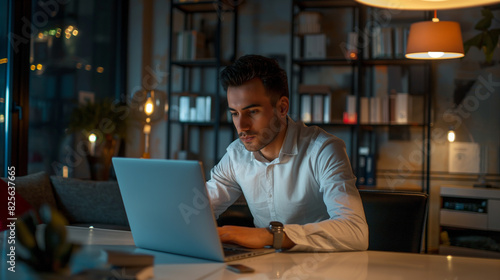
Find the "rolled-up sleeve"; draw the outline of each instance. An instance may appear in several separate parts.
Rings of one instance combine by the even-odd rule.
[[[352,171],[350,163],[345,150],[345,145],[340,139],[325,141],[322,146],[318,148],[318,156],[315,161],[314,172],[319,184],[320,190],[330,218],[320,222],[301,225],[295,224],[291,224],[285,225],[285,232],[290,239],[297,245],[292,248],[293,251],[333,251],[366,250],[368,247],[368,228],[365,217],[361,199],[358,191],[355,185],[356,179]]]

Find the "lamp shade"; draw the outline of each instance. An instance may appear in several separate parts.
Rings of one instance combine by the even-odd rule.
[[[355,0],[358,2],[366,5],[373,6],[381,8],[393,9],[406,10],[444,10],[451,9],[472,7],[479,6],[485,6],[493,4],[498,4],[498,0]]]
[[[457,22],[447,21],[440,21],[436,22],[430,21],[426,21],[422,22],[418,22],[411,25],[407,44],[406,57],[412,59],[450,59],[463,57],[464,53],[463,44],[460,26]]]

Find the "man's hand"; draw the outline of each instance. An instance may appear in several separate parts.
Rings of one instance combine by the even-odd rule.
[[[251,248],[262,248],[265,246],[272,246],[273,242],[273,235],[265,228],[256,228],[236,226],[224,226],[218,228],[219,237],[223,243],[232,243],[237,244],[244,247]],[[292,248],[295,244],[285,235],[283,244],[283,248]]]

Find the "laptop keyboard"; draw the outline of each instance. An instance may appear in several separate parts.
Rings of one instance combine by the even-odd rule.
[[[247,253],[251,252],[251,251],[241,248],[230,247],[228,246],[223,246],[224,255],[227,257],[235,255]]]

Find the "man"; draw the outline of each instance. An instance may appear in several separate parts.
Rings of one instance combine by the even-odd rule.
[[[221,160],[211,171],[211,178],[207,183],[210,198],[217,217],[243,193],[253,216],[256,228],[233,226],[219,227],[219,235],[222,242],[234,243],[251,248],[260,248],[267,246],[303,251],[330,251],[365,250],[368,246],[368,230],[360,197],[355,184],[356,179],[352,172],[343,141],[317,127],[308,127],[296,123],[287,115],[289,108],[289,97],[286,73],[274,60],[259,55],[248,55],[240,58],[232,65],[225,68],[221,74],[221,84],[227,92],[228,106],[239,137],[227,148],[227,152]],[[280,223],[285,225],[282,229]]]

